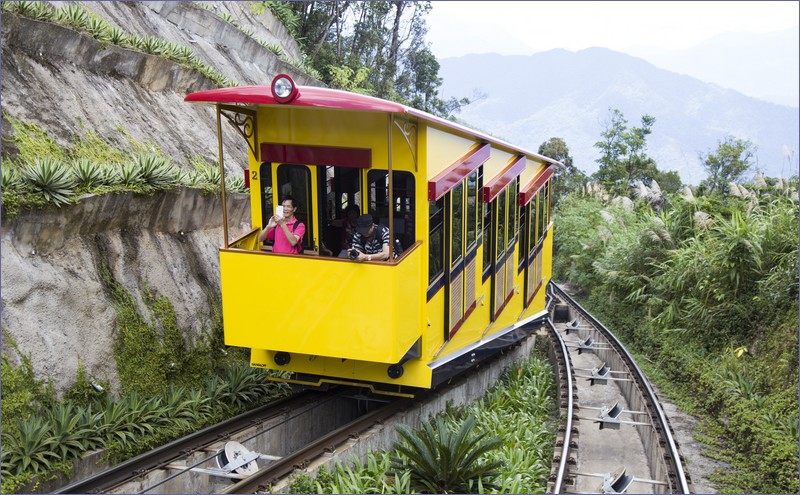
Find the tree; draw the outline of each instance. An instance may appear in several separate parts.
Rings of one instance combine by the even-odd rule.
[[[268,2],[264,3],[284,23],[301,46],[310,66],[322,75],[322,81],[330,87],[367,94],[408,105],[445,118],[450,118],[470,101],[466,98],[442,100],[438,95],[442,80],[438,75],[439,65],[425,40],[427,29],[424,17],[431,9],[431,1],[406,1],[394,0],[390,2],[349,1],[343,2]]]
[[[621,111],[617,109],[609,109],[610,119],[601,135],[602,139],[593,145],[600,150],[601,156],[596,160],[600,166],[593,178],[604,185],[606,189],[618,195],[626,195],[629,189],[637,180],[649,185],[653,180],[668,186],[664,191],[674,192],[678,190],[681,186],[678,174],[674,172],[663,172],[659,170],[654,159],[646,154],[647,143],[646,139],[652,132],[652,128],[655,122],[655,117],[646,114],[641,117],[641,127],[627,127],[627,121]]]
[[[728,184],[737,180],[751,167],[751,160],[755,152],[755,148],[751,141],[741,139],[729,135],[719,142],[716,151],[701,155],[708,178],[701,183],[711,190],[725,195],[728,191]]]
[[[588,182],[588,177],[576,167],[573,164],[573,159],[570,155],[568,146],[562,138],[558,137],[553,137],[541,144],[538,150],[539,154],[559,161],[564,164],[565,168],[557,167],[554,176],[552,199],[553,207],[557,204],[559,200],[571,192],[578,189],[583,185]]]

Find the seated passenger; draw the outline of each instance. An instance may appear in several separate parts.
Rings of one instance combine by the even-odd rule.
[[[390,237],[388,228],[379,224],[374,223],[372,215],[366,214],[358,217],[356,224],[356,228],[351,241],[351,247],[348,253],[349,258],[360,261],[388,260],[390,255]]]
[[[341,250],[338,256],[341,257],[348,257],[348,252],[351,248],[351,244],[356,227],[356,222],[359,216],[360,210],[358,205],[352,204],[345,209],[345,218],[340,220],[334,220],[333,225],[342,228],[341,241]]]
[[[271,217],[266,228],[264,228],[258,237],[258,242],[270,241],[274,241],[273,250],[274,253],[279,253],[298,254],[305,231],[305,225],[293,216],[296,209],[295,201],[292,196],[286,195],[282,201],[283,215],[276,214]]]

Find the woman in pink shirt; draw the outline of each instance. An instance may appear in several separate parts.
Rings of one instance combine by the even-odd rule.
[[[273,253],[285,253],[294,254],[298,253],[299,246],[305,232],[305,226],[294,215],[296,209],[294,197],[287,195],[282,201],[283,215],[276,214],[271,217],[266,228],[264,228],[258,237],[258,242],[270,241],[274,241],[273,248]]]

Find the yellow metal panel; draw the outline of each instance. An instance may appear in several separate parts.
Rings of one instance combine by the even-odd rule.
[[[421,293],[417,289],[423,250],[415,249],[398,265],[341,261],[309,256],[278,255],[255,252],[221,251],[220,256],[223,313],[226,345],[262,349],[272,349],[295,353],[388,363],[397,363],[421,335],[423,327]]]
[[[300,107],[287,107],[268,107],[259,112],[258,126],[260,135],[258,143],[267,142],[306,145],[366,148],[372,149],[372,167],[386,168],[388,160],[387,115],[383,113]]]
[[[426,180],[432,178],[451,165],[469,151],[477,141],[470,139],[459,137],[449,133],[428,126],[427,131],[427,147],[420,149],[425,149],[427,158],[428,167],[426,171]],[[492,149],[492,154],[496,151]]]
[[[484,165],[484,178],[483,182],[485,186],[488,183],[504,169],[508,165],[510,160],[515,155],[493,148],[492,147],[490,158]]]
[[[526,186],[539,172],[544,166],[542,163],[535,160],[527,159],[525,169],[521,172],[520,177],[520,190]],[[518,202],[518,198],[515,198],[515,202]]]

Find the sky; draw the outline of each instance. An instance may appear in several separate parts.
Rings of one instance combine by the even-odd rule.
[[[597,46],[623,52],[643,47],[666,49],[688,48],[716,35],[728,32],[764,33],[784,30],[797,26],[800,15],[800,1],[784,1],[451,1],[433,0],[432,9],[426,18],[429,29],[426,39],[430,42],[433,53],[439,59],[475,53],[498,53],[504,55],[527,55],[556,48],[562,48],[572,51]]]

